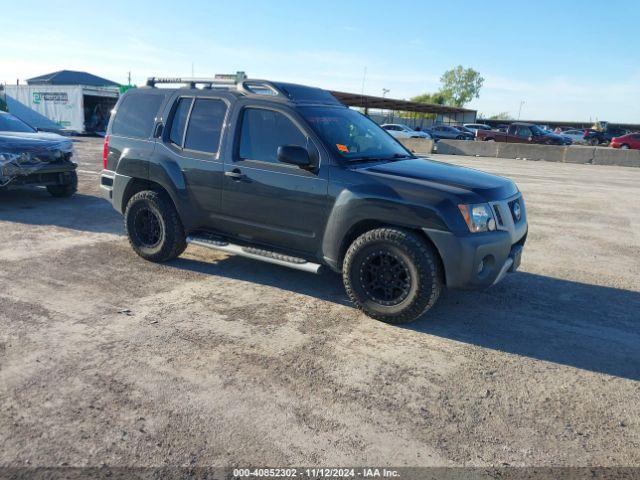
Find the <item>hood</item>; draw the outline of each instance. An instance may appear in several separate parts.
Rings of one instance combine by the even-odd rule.
[[[13,153],[15,154],[28,153],[34,156],[43,157],[48,157],[53,156],[58,157],[62,154],[70,154],[73,150],[73,143],[70,139],[57,134],[36,132],[0,132],[0,154],[5,153]]]
[[[389,176],[399,180],[428,184],[429,188],[445,187],[450,190],[455,188],[459,193],[468,192],[475,193],[487,201],[503,200],[516,194],[518,190],[514,182],[508,179],[473,169],[420,158],[384,163],[361,169],[368,174]]]

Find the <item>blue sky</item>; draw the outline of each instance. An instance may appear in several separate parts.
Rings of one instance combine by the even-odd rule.
[[[112,0],[104,2],[0,0],[3,15],[0,57],[0,81],[10,83],[59,69],[85,70],[124,83],[130,70],[135,83],[143,83],[146,77],[156,75],[191,75],[192,63],[196,77],[244,69],[250,77],[299,82],[323,87],[360,93],[365,69],[364,93],[380,95],[383,87],[390,89],[389,97],[406,98],[437,89],[441,73],[458,64],[479,70],[486,80],[479,99],[468,105],[487,115],[505,111],[515,115],[522,100],[522,118],[560,120],[603,120],[640,123],[640,1],[554,1],[538,0],[529,2],[427,1],[251,1],[163,1],[144,2]]]

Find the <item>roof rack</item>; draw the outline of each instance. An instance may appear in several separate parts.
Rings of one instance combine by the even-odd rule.
[[[219,74],[212,78],[204,77],[150,77],[145,84],[149,87],[155,87],[160,84],[184,85],[190,88],[195,88],[199,85],[206,89],[216,89],[237,90],[242,93],[249,94],[276,96],[289,96],[279,88],[275,83],[264,80],[249,80],[243,72],[238,72],[234,75]]]

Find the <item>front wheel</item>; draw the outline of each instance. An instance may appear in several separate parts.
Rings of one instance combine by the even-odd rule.
[[[357,307],[370,317],[389,323],[400,324],[411,322],[431,308],[439,297],[442,287],[440,265],[437,256],[432,247],[414,233],[406,230],[393,228],[379,228],[365,233],[356,239],[346,253],[343,265],[343,280],[347,294]]]
[[[166,262],[179,256],[186,249],[186,243],[184,230],[178,214],[170,198],[165,194],[149,190],[136,193],[129,201],[125,211],[125,225],[130,244],[136,253],[144,259],[155,262]]]
[[[77,173],[74,171],[69,174],[66,180],[66,183],[59,185],[50,185],[46,187],[50,195],[57,198],[67,198],[73,196],[77,192],[78,186],[78,180]]]
[[[628,150],[630,148],[629,145],[625,144],[624,144],[619,148],[626,150]]]

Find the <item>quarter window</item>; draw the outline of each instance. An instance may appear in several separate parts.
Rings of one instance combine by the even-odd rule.
[[[246,108],[243,113],[239,153],[239,158],[276,163],[278,146],[288,145],[307,146],[306,136],[282,113],[270,110],[251,108]]]
[[[181,147],[188,115],[192,102],[192,98],[181,98],[179,100],[172,119],[169,139],[173,143]]]
[[[223,101],[215,99],[201,99],[196,99],[189,118],[184,148],[192,150],[214,154],[218,151],[223,122],[226,112],[226,105]]]
[[[157,114],[164,97],[158,94],[152,94],[134,93],[124,97],[118,108],[112,127],[112,134],[136,138],[146,139],[150,137],[154,126],[155,118]]]

